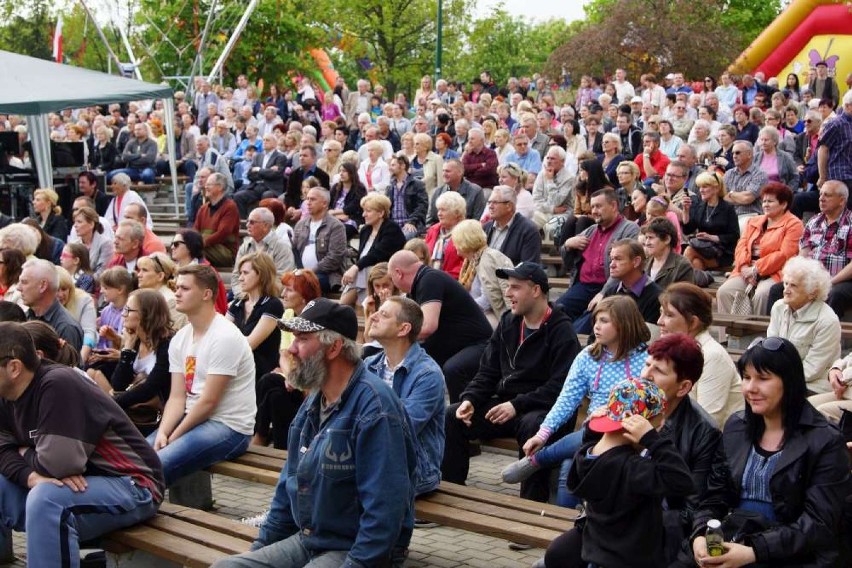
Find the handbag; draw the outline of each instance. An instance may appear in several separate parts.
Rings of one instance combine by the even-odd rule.
[[[723,255],[724,251],[721,244],[710,240],[696,237],[691,237],[688,242],[689,246],[703,257],[707,259],[718,259]]]
[[[752,301],[756,287],[750,283],[743,291],[735,291],[734,294],[730,312],[732,315],[745,316],[753,315],[754,310]]]

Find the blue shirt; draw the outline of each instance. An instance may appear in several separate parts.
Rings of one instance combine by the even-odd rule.
[[[506,156],[505,163],[516,163],[525,171],[537,174],[541,171],[542,166],[540,154],[536,149],[529,148],[527,154],[522,157],[516,152],[513,151]]]

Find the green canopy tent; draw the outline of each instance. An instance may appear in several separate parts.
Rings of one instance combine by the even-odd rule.
[[[173,89],[168,86],[153,84],[53,62],[0,50],[0,76],[2,83],[0,90],[0,113],[26,115],[33,152],[32,160],[37,169],[40,187],[49,187],[53,186],[48,115],[65,109],[148,99],[163,99],[165,110],[165,123],[175,208],[178,215],[178,194],[175,155]]]

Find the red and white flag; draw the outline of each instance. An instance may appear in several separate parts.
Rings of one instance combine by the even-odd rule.
[[[62,34],[63,28],[63,22],[61,14],[58,19],[53,38],[53,50],[52,55],[55,61],[59,63],[63,63],[63,38]]]

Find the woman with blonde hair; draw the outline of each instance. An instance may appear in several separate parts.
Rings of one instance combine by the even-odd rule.
[[[82,361],[86,362],[91,351],[96,346],[98,338],[97,322],[97,314],[92,296],[76,287],[73,278],[65,268],[57,267],[57,273],[59,277],[59,287],[57,291],[57,298],[63,306],[80,325],[83,331],[83,346],[80,352]]]
[[[711,268],[730,266],[733,260],[734,249],[739,238],[739,224],[737,215],[733,205],[724,200],[725,192],[724,178],[716,172],[703,172],[697,176],[696,183],[701,200],[697,203],[684,203],[682,220],[683,232],[694,236],[688,240],[688,245],[683,254],[697,270],[705,270]]]
[[[425,186],[427,194],[430,200],[433,194],[435,189],[443,183],[442,178],[443,158],[433,151],[433,144],[432,139],[428,134],[422,133],[418,133],[413,136],[414,150],[414,155],[408,159],[411,165],[410,172],[416,177],[420,178],[423,182]]]
[[[111,260],[114,253],[114,246],[112,240],[104,236],[104,229],[95,210],[89,207],[81,207],[73,212],[73,223],[76,234],[76,240],[72,241],[84,245],[88,251],[89,263],[94,273],[98,276]]]
[[[601,158],[601,165],[608,178],[614,187],[619,187],[619,179],[617,175],[617,171],[620,163],[626,161],[625,157],[622,153],[622,144],[621,139],[618,134],[610,132],[603,134],[602,139],[603,156]]]
[[[458,279],[464,288],[469,292],[492,326],[496,328],[501,316],[508,308],[509,303],[506,297],[508,286],[508,279],[497,278],[496,271],[502,268],[512,268],[513,262],[499,250],[489,247],[481,224],[474,220],[464,220],[452,229],[452,239],[458,253],[464,260]]]
[[[421,263],[427,265],[431,264],[431,255],[429,247],[425,240],[421,238],[414,238],[407,241],[403,249],[413,252]]]
[[[111,128],[102,125],[95,128],[95,135],[96,141],[90,162],[91,168],[102,171],[108,172],[116,168],[115,164],[118,154],[114,144],[111,140],[113,133]]]
[[[400,141],[401,149],[398,151],[407,157],[410,162],[416,154],[414,144],[415,134],[412,132],[407,132],[400,137]]]
[[[323,156],[317,160],[317,166],[328,174],[332,184],[336,182],[341,166],[342,145],[336,140],[329,139],[323,142]]]
[[[156,290],[162,294],[166,301],[169,308],[173,323],[173,327],[175,331],[179,330],[187,323],[186,316],[176,309],[176,298],[174,292],[174,281],[177,271],[177,267],[174,261],[164,253],[156,252],[144,257],[140,257],[137,262],[136,271],[139,288]]]
[[[514,152],[515,150],[511,142],[511,134],[507,129],[499,128],[494,134],[494,142],[495,146],[494,151],[496,152],[498,159],[498,163],[500,166],[507,164],[508,156]]]
[[[354,306],[359,299],[363,300],[369,268],[379,262],[387,262],[391,255],[402,249],[406,241],[405,237],[400,226],[389,218],[391,203],[389,198],[385,195],[373,192],[362,198],[360,204],[363,211],[364,223],[359,234],[359,245],[358,260],[342,275],[342,282],[345,286],[341,300],[342,304]]]
[[[254,353],[256,376],[260,377],[272,371],[278,364],[281,333],[277,324],[284,314],[284,306],[278,296],[281,284],[277,278],[275,265],[272,257],[263,252],[246,254],[237,261],[237,266],[241,288],[241,295],[230,303],[226,317],[236,325],[247,339]]]
[[[64,242],[68,237],[69,230],[65,219],[62,215],[62,210],[58,203],[59,197],[55,190],[51,188],[42,188],[34,190],[32,203],[34,212],[33,218],[37,220],[40,227],[48,234]]]

